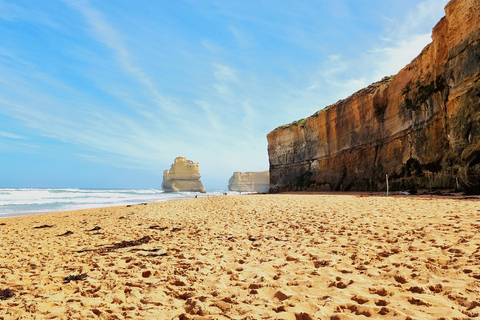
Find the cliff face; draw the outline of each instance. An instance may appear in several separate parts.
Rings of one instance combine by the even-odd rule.
[[[433,42],[424,49],[420,55],[394,77],[386,78],[307,118],[278,128],[267,135],[270,166],[270,192],[278,192],[292,190],[373,190],[385,190],[385,175],[389,174],[390,186],[394,189],[407,190],[413,188],[456,188],[456,180],[469,168],[479,166],[480,160],[480,0],[453,0],[445,7],[446,15],[434,28],[432,36]]]
[[[235,172],[229,180],[228,187],[229,191],[250,192],[268,192],[270,185],[269,175],[269,171],[264,171],[260,172]]]
[[[206,191],[200,179],[201,176],[199,172],[199,164],[182,157],[177,157],[169,170],[165,170],[163,177],[162,189],[166,192],[179,192],[183,191],[200,192],[205,193]]]

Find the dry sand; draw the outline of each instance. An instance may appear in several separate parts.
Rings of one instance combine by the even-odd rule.
[[[0,219],[0,300],[0,319],[364,319],[466,319],[476,317],[480,312],[480,237],[480,200],[404,197],[363,197],[352,195],[280,195],[227,196],[192,199],[123,207],[107,208]]]

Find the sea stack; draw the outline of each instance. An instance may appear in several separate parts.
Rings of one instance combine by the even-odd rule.
[[[395,76],[387,77],[328,107],[308,117],[277,128],[267,135],[269,156],[271,192],[298,191],[386,191],[387,174],[391,190],[442,189],[452,190],[470,182],[475,183],[475,170],[480,173],[480,0],[451,0],[445,8],[446,15],[433,29],[432,42],[408,65]]]
[[[165,170],[163,175],[163,179],[162,188],[165,192],[180,192],[184,191],[197,192],[205,193],[206,191],[201,181],[200,180],[201,176],[199,172],[199,163],[196,163],[183,157],[177,157],[174,162],[171,166],[170,170]]]
[[[232,176],[229,180],[228,187],[229,191],[248,192],[260,192],[264,193],[269,191],[270,184],[269,175],[269,171],[262,171],[260,172],[234,172]]]

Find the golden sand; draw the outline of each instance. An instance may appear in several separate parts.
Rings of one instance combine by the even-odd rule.
[[[96,209],[9,218],[0,221],[0,319],[327,319],[464,319],[476,317],[480,312],[480,237],[480,200],[408,197],[363,197],[352,195],[293,195],[281,194],[208,197],[131,206]]]

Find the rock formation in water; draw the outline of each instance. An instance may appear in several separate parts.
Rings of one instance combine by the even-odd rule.
[[[268,192],[270,185],[269,175],[269,171],[263,171],[259,172],[234,172],[228,183],[228,188],[230,191],[247,192]]]
[[[201,181],[200,180],[201,176],[199,172],[199,163],[194,163],[194,162],[183,157],[177,157],[169,170],[165,170],[163,175],[163,179],[162,188],[165,192],[180,192],[184,191],[199,192],[205,193],[206,191]]]
[[[271,192],[294,190],[338,191],[343,190],[385,190],[387,173],[392,190],[406,190],[420,188],[456,188],[458,179],[464,177],[466,172],[480,166],[480,0],[451,0],[445,8],[446,15],[433,29],[432,42],[408,65],[393,77],[388,77],[306,118],[278,128],[268,134]]]

